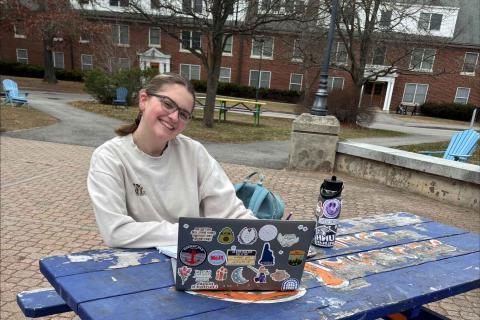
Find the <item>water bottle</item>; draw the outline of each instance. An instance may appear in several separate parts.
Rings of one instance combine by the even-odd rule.
[[[337,176],[332,176],[331,179],[325,179],[320,188],[320,192],[317,205],[315,211],[316,221],[315,234],[313,244],[322,247],[333,247],[335,242],[339,218],[342,204],[341,193],[343,189],[343,183],[341,180],[337,180]]]

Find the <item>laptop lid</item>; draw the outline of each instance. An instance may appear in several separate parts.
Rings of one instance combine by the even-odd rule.
[[[313,239],[315,221],[300,221],[245,219],[187,218],[179,218],[179,224],[176,275],[176,288],[180,290],[279,290],[283,291],[294,290],[299,287],[308,251],[309,245]]]

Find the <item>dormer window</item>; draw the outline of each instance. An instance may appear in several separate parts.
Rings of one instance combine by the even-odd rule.
[[[110,6],[124,7],[128,7],[129,3],[129,1],[127,0],[110,0],[109,2]]]
[[[185,13],[202,13],[203,5],[203,0],[182,0],[182,12]]]
[[[391,26],[392,18],[392,10],[382,10],[381,12],[381,16],[379,22],[379,26],[382,28],[387,28]]]
[[[443,16],[442,14],[428,13],[420,12],[420,17],[418,23],[418,28],[421,30],[427,31],[432,30],[440,30]]]

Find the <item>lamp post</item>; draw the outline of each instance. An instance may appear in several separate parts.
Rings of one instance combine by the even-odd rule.
[[[260,39],[260,40],[255,39],[256,41],[260,41],[261,43],[260,57],[259,64],[258,77],[256,89],[256,100],[254,101],[258,102],[259,86],[260,88],[261,78],[261,67],[263,55],[264,43],[265,39],[264,41],[263,35]]]
[[[327,41],[327,47],[324,53],[322,68],[320,75],[320,81],[319,88],[316,93],[314,103],[311,109],[310,114],[314,115],[323,116],[327,115],[327,108],[328,86],[328,75],[330,60],[331,50],[333,42],[333,38],[335,30],[339,0],[332,0],[332,6],[331,17],[328,34]]]

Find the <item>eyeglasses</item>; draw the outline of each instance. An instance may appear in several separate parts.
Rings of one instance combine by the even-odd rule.
[[[174,111],[178,111],[178,116],[180,120],[184,122],[188,122],[192,117],[192,113],[189,112],[184,109],[180,108],[177,104],[177,103],[167,96],[151,93],[147,93],[148,96],[153,96],[158,98],[162,104],[165,110],[170,114],[176,112]]]

